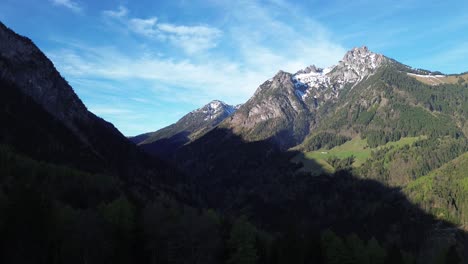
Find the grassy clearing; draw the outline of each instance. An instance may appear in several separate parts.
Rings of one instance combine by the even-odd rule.
[[[423,83],[431,85],[445,84],[446,83],[450,84],[454,84],[458,83],[459,79],[463,79],[465,82],[468,81],[468,74],[458,75],[437,76],[425,76],[409,74],[412,77]]]
[[[367,143],[367,139],[355,138],[341,145],[329,150],[322,149],[315,151],[298,154],[292,161],[299,163],[301,161],[304,165],[302,171],[314,172],[314,174],[327,173],[334,173],[334,168],[326,160],[331,157],[336,157],[341,159],[353,156],[355,157],[354,167],[360,167],[370,156],[372,151],[382,148],[389,147],[393,147],[396,149],[400,148],[406,145],[410,145],[415,142],[426,137],[406,137],[394,142],[390,142],[382,146],[375,148],[370,148]]]
[[[323,159],[317,159],[309,158],[305,157],[304,153],[301,153],[294,157],[292,161],[296,163],[298,163],[302,162],[303,166],[300,170],[300,171],[305,172],[310,172],[314,175],[326,174],[330,174],[334,172],[335,170],[330,164]]]
[[[342,145],[336,147],[329,150],[323,150],[323,149],[315,151],[305,153],[305,157],[308,159],[319,160],[325,160],[331,157],[336,157],[341,159],[349,157],[355,155],[355,166],[361,165],[370,155],[372,149],[368,147],[366,139],[355,138],[347,142]]]

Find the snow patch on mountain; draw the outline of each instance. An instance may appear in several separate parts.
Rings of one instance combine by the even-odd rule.
[[[377,54],[370,51],[364,46],[359,48],[354,48],[346,53],[343,59],[336,65],[325,68],[319,68],[313,65],[299,71],[293,75],[292,80],[296,89],[295,93],[300,99],[304,100],[311,96],[315,99],[321,99],[326,100],[338,96],[340,90],[344,88],[346,84],[355,84],[374,73],[377,68],[382,65],[385,59],[383,55]]]
[[[305,99],[311,95],[316,96],[317,91],[321,88],[325,88],[331,86],[331,80],[328,74],[332,71],[335,66],[323,69],[321,68],[317,68],[313,65],[301,70],[293,76],[293,81],[296,88],[296,93],[301,99]]]
[[[191,114],[198,114],[202,113],[204,116],[204,121],[215,119],[221,116],[227,116],[231,115],[237,110],[240,105],[236,106],[232,106],[225,103],[219,100],[214,100],[202,107],[191,112]]]
[[[417,77],[426,78],[436,78],[445,77],[445,75],[432,75],[428,74],[430,75],[424,74],[425,75],[421,74],[407,73],[408,75]]]

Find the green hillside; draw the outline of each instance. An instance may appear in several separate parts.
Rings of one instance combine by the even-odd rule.
[[[394,142],[389,142],[382,146],[373,148],[369,147],[367,140],[357,137],[339,146],[329,149],[324,148],[319,150],[302,153],[297,155],[293,160],[295,162],[301,162],[305,165],[302,171],[312,172],[314,174],[318,174],[323,172],[327,173],[334,172],[335,168],[327,162],[332,158],[344,159],[354,157],[353,167],[361,167],[371,155],[371,152],[386,148],[390,148],[397,149],[407,145],[410,145],[419,140],[428,138],[424,136],[420,137],[406,137]]]
[[[433,171],[427,175],[419,178],[409,184],[404,191],[413,202],[417,204],[425,210],[429,211],[436,216],[442,219],[447,220],[456,224],[466,227],[468,220],[468,152],[467,152],[438,169]]]

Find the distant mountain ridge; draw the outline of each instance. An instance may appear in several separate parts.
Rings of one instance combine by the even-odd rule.
[[[173,151],[185,144],[194,140],[202,136],[211,129],[215,127],[224,120],[236,112],[240,105],[235,106],[227,104],[219,100],[214,100],[204,106],[193,111],[184,116],[175,123],[158,131],[147,133],[130,138],[131,141],[141,146],[146,150],[152,153],[156,152],[161,154]]]

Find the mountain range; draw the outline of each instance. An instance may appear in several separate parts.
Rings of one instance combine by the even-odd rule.
[[[252,97],[245,103],[235,108],[226,109],[214,122],[200,113],[208,113],[207,109],[211,103],[186,115],[175,124],[155,132],[137,136],[137,143],[144,148],[150,143],[157,141],[177,140],[182,145],[198,138],[217,126],[229,129],[247,141],[255,141],[269,139],[274,140],[283,149],[298,147],[302,149],[314,149],[314,138],[325,133],[333,133],[334,137],[351,138],[379,131],[389,134],[396,133],[413,136],[426,135],[434,123],[441,124],[432,133],[443,135],[468,133],[468,125],[463,102],[465,98],[460,98],[458,102],[445,101],[442,94],[452,94],[441,90],[451,89],[450,85],[462,85],[468,83],[468,74],[449,75],[412,68],[382,55],[369,51],[366,46],[349,50],[337,65],[322,69],[312,65],[293,74],[280,71],[272,78],[260,85]],[[418,125],[413,129],[404,126],[409,126],[401,119],[409,112],[423,116],[429,120]],[[185,134],[190,135],[187,140],[181,139]],[[423,96],[428,92],[432,96]]]
[[[446,74],[413,68],[363,47],[353,48],[335,65],[325,68],[312,65],[293,73],[281,71],[261,84],[246,103],[235,106],[216,100],[187,114],[174,124],[160,130],[127,139],[110,123],[91,113],[50,61],[29,38],[18,35],[0,22],[0,210],[0,263],[467,263],[468,190],[466,169],[468,162],[468,74]]]

